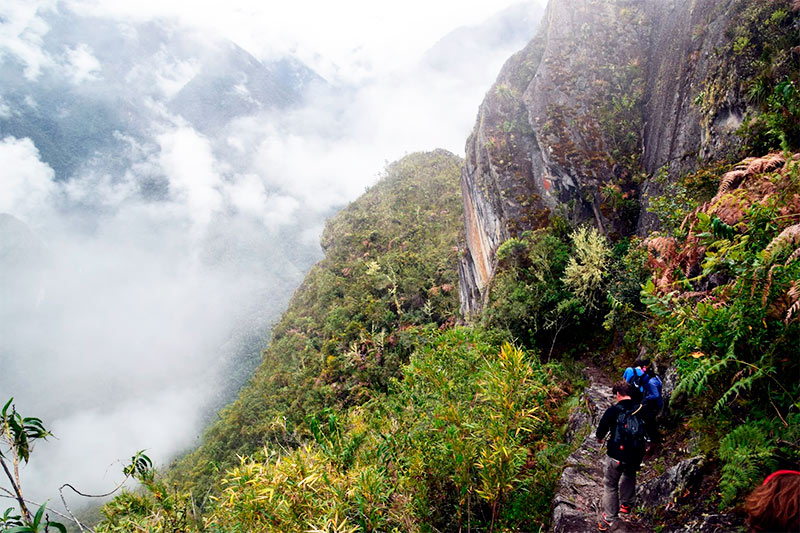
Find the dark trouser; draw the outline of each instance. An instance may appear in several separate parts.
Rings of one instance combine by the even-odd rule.
[[[632,507],[635,491],[636,469],[607,456],[603,484],[604,484],[603,501],[603,507],[607,520],[611,521],[615,520],[618,516],[620,502],[628,507]]]
[[[660,441],[660,435],[656,418],[661,411],[662,407],[658,401],[645,401],[642,405],[642,411],[641,416],[644,423],[645,431],[650,440],[655,443]]]

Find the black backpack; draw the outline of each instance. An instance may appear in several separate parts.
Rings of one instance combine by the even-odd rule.
[[[617,418],[617,422],[612,441],[615,447],[619,450],[620,456],[618,459],[624,462],[639,463],[644,455],[646,444],[646,433],[643,420],[640,415],[642,409],[641,405],[637,405],[635,409],[629,410],[623,408]]]

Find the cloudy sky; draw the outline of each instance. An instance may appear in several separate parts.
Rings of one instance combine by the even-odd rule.
[[[189,4],[181,0],[5,0],[0,3],[0,70],[6,77],[0,87],[0,291],[0,402],[13,395],[22,414],[42,417],[58,438],[39,447],[23,475],[35,498],[57,498],[53,488],[70,481],[90,491],[104,491],[118,478],[118,462],[143,447],[159,463],[195,444],[219,396],[242,383],[242,371],[256,363],[269,326],[320,251],[317,242],[326,216],[354,199],[377,180],[384,165],[414,151],[445,148],[461,155],[481,100],[505,60],[528,39],[499,37],[486,43],[460,43],[426,62],[430,48],[454,29],[482,24],[516,0],[486,0],[377,2],[361,0],[275,2],[267,1],[208,0]],[[309,90],[301,104],[278,109],[264,107],[244,82],[232,87],[251,108],[205,130],[179,114],[171,101],[198,74],[214,75],[221,57],[246,61],[225,42],[231,41],[265,64],[290,55],[308,65],[328,82]],[[73,141],[95,127],[97,147],[67,146],[63,154],[86,153],[79,163],[57,172],[45,157],[49,146],[37,146],[34,133],[10,134],[10,123],[32,128],[52,117],[67,133],[63,142]],[[75,27],[95,28],[85,35],[75,35]],[[142,25],[156,20],[156,30]]]
[[[189,10],[183,0],[70,0],[69,5],[77,11],[127,20],[146,20],[156,17],[173,18],[184,26],[197,28],[231,40],[260,59],[270,59],[292,52],[332,82],[359,82],[408,67],[443,36],[458,27],[478,24],[508,6],[521,3],[517,0],[439,0],[434,2],[423,0],[410,0],[399,2],[356,0],[329,2],[318,0],[299,0],[294,2],[205,0],[193,4]]]

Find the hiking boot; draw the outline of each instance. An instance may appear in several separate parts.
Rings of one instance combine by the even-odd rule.
[[[613,520],[609,520],[606,516],[606,512],[602,512],[601,518],[598,522],[598,531],[608,531],[613,529],[615,521]]]
[[[624,505],[620,505],[619,513],[619,517],[623,520],[630,520],[632,517],[632,511],[630,506]]]

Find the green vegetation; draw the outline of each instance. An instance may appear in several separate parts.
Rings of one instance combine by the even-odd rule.
[[[797,12],[790,0],[741,0],[732,6],[731,23],[726,32],[731,48],[717,50],[718,65],[711,70],[694,102],[703,110],[707,124],[712,123],[718,111],[728,108],[731,95],[743,95],[750,105],[738,132],[743,141],[744,154],[763,154],[776,149],[789,149],[800,145],[800,98],[797,93],[797,84],[800,80],[800,59],[795,52],[800,44],[800,32],[797,26]]]
[[[763,158],[746,160],[721,177],[717,194],[698,211],[687,216],[684,233],[671,237],[652,236],[647,242],[649,254],[648,263],[654,274],[641,293],[653,316],[652,323],[658,336],[657,351],[678,368],[681,379],[672,398],[698,426],[707,427],[723,464],[720,505],[725,508],[778,464],[795,464],[800,458],[797,417],[800,406],[800,361],[796,356],[800,338],[800,325],[797,320],[800,298],[800,195],[800,165],[795,154],[773,154]]]
[[[11,397],[0,411],[0,465],[12,489],[11,491],[0,487],[3,495],[16,500],[20,514],[16,515],[13,508],[6,508],[0,520],[0,526],[4,532],[13,533],[36,533],[50,531],[50,528],[66,533],[66,527],[58,522],[50,521],[45,504],[41,504],[33,514],[29,509],[30,502],[23,495],[19,471],[20,464],[29,462],[34,443],[38,440],[44,440],[52,434],[45,429],[41,419],[34,417],[23,417],[16,409]]]
[[[594,228],[580,227],[568,235],[559,235],[554,229],[523,233],[520,239],[511,238],[498,248],[498,270],[493,280],[488,304],[483,316],[483,323],[485,327],[499,330],[526,346],[536,347],[550,358],[561,335],[596,320],[599,316],[598,298],[603,294],[601,287],[608,273],[607,269],[612,252],[603,236]]]
[[[237,401],[221,413],[219,421],[207,432],[203,446],[173,467],[168,476],[138,475],[144,490],[123,493],[103,508],[106,518],[96,531],[156,530],[207,531],[367,531],[536,530],[547,524],[556,480],[569,447],[560,443],[564,411],[558,408],[573,390],[562,363],[542,363],[537,350],[508,345],[506,332],[490,328],[456,328],[456,239],[460,225],[459,160],[447,153],[415,154],[389,166],[383,180],[331,221],[322,237],[327,256],[309,274],[274,331],[272,342],[264,354],[264,364]],[[554,236],[548,243],[562,247],[559,277],[569,263],[569,247]],[[596,232],[577,232],[577,247],[599,242]],[[596,268],[588,256],[572,269]]]
[[[418,263],[402,260],[407,249],[390,246],[385,223],[400,216],[369,194],[332,222],[324,237],[328,253],[295,297],[305,308],[291,307],[281,324],[304,325],[304,343],[273,344],[264,357],[277,370],[277,358],[304,357],[306,362],[284,370],[279,393],[258,376],[244,393],[265,404],[255,415],[234,404],[207,436],[205,446],[182,461],[168,478],[141,476],[145,491],[124,493],[103,508],[107,518],[97,531],[124,531],[130,527],[224,532],[243,531],[527,531],[547,527],[554,485],[570,447],[562,442],[562,418],[578,380],[568,370],[570,355],[613,348],[619,359],[646,346],[661,364],[677,367],[680,379],[672,399],[674,412],[704,432],[701,447],[720,462],[719,495],[711,504],[727,510],[771,469],[800,460],[800,384],[786,377],[800,373],[800,363],[791,355],[800,341],[800,225],[800,165],[796,156],[775,155],[701,169],[678,182],[690,201],[668,235],[610,243],[596,230],[582,226],[571,230],[562,223],[506,241],[497,251],[498,268],[479,327],[452,327],[451,311],[427,303],[436,291],[412,304],[412,296],[425,292],[419,278],[404,279],[405,271],[419,277]],[[254,429],[235,425],[231,417],[254,416],[262,440],[250,440],[251,450],[233,456],[218,432],[234,432],[239,439]],[[384,187],[410,191],[415,178],[410,166],[391,166]],[[321,272],[345,275],[357,294],[319,277]],[[426,257],[437,273],[455,268]],[[379,357],[392,362],[388,369],[368,362]],[[319,288],[346,291],[337,300]],[[433,277],[427,287],[440,286],[448,279]],[[380,297],[384,315],[368,304]],[[293,388],[292,379],[300,379],[308,389]],[[411,265],[408,271],[389,269],[388,265]],[[276,327],[277,343],[288,329]],[[312,340],[308,332],[323,332],[326,336]],[[410,173],[400,178],[394,171],[405,168]],[[424,241],[442,243],[429,233]],[[433,253],[420,246],[415,254]],[[350,308],[342,303],[360,297]],[[294,396],[275,397],[290,390]]]
[[[455,243],[458,225],[458,160],[446,152],[413,155],[389,167],[385,179],[330,222],[323,238],[327,257],[309,274],[275,331],[262,369],[206,435],[203,446],[162,475],[156,475],[147,457],[137,453],[124,473],[142,483],[140,490],[124,491],[103,507],[104,520],[94,531],[333,532],[535,531],[548,525],[555,485],[571,447],[563,442],[564,419],[581,384],[571,357],[615,352],[603,363],[620,367],[645,345],[660,365],[677,368],[679,383],[672,397],[673,413],[703,434],[699,446],[719,463],[718,495],[709,503],[727,511],[772,469],[800,461],[800,384],[790,377],[800,373],[796,352],[800,331],[800,156],[775,153],[735,165],[709,166],[679,180],[687,201],[666,234],[611,242],[592,227],[571,228],[559,218],[547,229],[525,233],[502,244],[497,251],[498,269],[479,325],[455,327]],[[3,527],[39,527],[8,509]],[[36,421],[4,414],[6,420]]]
[[[534,355],[506,345],[499,350],[472,330],[454,329],[439,335],[430,330],[430,341],[418,350],[388,393],[340,416],[328,411],[314,421],[313,440],[287,454],[276,454],[264,461],[245,459],[223,479],[224,490],[208,520],[208,526],[222,531],[271,530],[291,532],[318,531],[420,531],[455,530],[471,522],[473,527],[529,529],[526,525],[545,520],[550,505],[546,494],[530,494],[519,488],[544,479],[552,491],[553,479],[550,457],[530,451],[553,435],[554,427],[548,412],[564,393],[552,384],[561,371],[559,366],[542,366]]]

